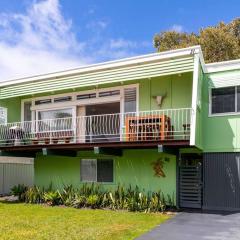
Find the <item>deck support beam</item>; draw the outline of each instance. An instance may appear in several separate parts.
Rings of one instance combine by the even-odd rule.
[[[55,149],[42,148],[42,152],[43,156],[60,156],[73,157],[77,157],[77,151],[64,149],[59,149],[55,150]]]
[[[164,153],[168,154],[175,155],[177,156],[179,153],[179,148],[174,146],[168,146],[158,145],[158,153]]]
[[[122,149],[116,148],[110,148],[98,147],[94,147],[94,154],[108,155],[117,156],[122,156]]]
[[[0,150],[0,156],[5,157],[19,157],[34,158],[36,157],[36,153],[38,152],[34,151],[8,151]]]

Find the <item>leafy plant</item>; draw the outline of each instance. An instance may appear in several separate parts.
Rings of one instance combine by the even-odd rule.
[[[98,195],[89,195],[86,199],[86,206],[93,208],[97,208],[99,206],[99,202],[100,198]]]
[[[11,189],[11,193],[15,196],[17,196],[19,201],[25,201],[25,195],[28,188],[28,187],[23,184],[19,184],[15,186]]]
[[[81,195],[76,194],[74,197],[73,202],[72,200],[71,205],[75,208],[81,208],[85,206],[86,202],[86,197]]]
[[[62,204],[66,205],[67,206],[71,206],[76,194],[74,189],[72,185],[68,185],[70,186],[66,186],[64,187],[62,192],[58,191],[58,193],[60,197]]]
[[[50,192],[45,192],[43,196],[43,198],[46,203],[51,206],[57,205],[61,204],[60,203],[61,198],[58,191],[48,191]]]
[[[45,190],[35,186],[26,190],[25,195],[25,202],[30,203],[42,203],[44,202],[51,206],[58,205],[62,204],[66,206],[70,206],[76,208],[80,208],[87,207],[95,209],[96,208],[107,208],[115,210],[120,210],[120,209],[132,211],[152,212],[165,211],[167,207],[174,207],[174,196],[167,195],[166,198],[161,191],[155,192],[145,192],[144,189],[140,189],[137,185],[134,189],[131,185],[126,188],[119,185],[115,189],[111,190],[104,190],[101,186],[92,184],[83,184],[80,189],[75,189],[71,186],[73,185],[65,186],[62,191],[53,189],[51,184],[48,189]]]
[[[26,191],[25,198],[25,202],[30,203],[42,203],[43,201],[44,190],[41,190],[39,187],[35,186],[30,188]]]

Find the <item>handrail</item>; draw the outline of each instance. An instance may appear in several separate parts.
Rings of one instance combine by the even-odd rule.
[[[114,141],[119,142],[130,141],[177,140],[189,140],[190,134],[193,109],[189,108],[180,108],[178,109],[166,109],[125,113],[118,113],[98,115],[84,116],[73,117],[53,119],[49,119],[9,123],[0,125],[0,146],[22,145],[68,143],[81,143],[104,142]]]

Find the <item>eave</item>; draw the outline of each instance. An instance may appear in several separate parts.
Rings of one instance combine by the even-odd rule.
[[[25,78],[8,81],[0,83],[0,99],[3,99],[27,95],[32,95],[40,93],[57,91],[85,87],[98,86],[102,84],[114,83],[135,80],[145,79],[159,76],[189,72],[193,72],[193,60],[195,54],[200,54],[200,62],[202,58],[201,50],[199,46],[195,46],[190,48],[180,49],[146,55],[98,64],[83,67],[71,70]]]

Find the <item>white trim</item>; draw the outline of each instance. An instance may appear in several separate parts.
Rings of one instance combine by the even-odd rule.
[[[14,157],[0,156],[0,163],[16,164],[28,164],[33,165],[34,163],[34,159],[32,158],[18,157]]]
[[[73,75],[83,74],[84,73],[101,71],[118,68],[125,67],[129,65],[136,65],[143,64],[151,62],[173,58],[195,54],[202,55],[201,46],[193,46],[186,48],[173,50],[139,56],[112,61],[107,62],[98,64],[94,64],[87,66],[85,66],[74,69],[51,73],[22,78],[4,81],[0,83],[0,87],[3,87],[22,83],[39,81],[43,80],[46,81],[50,79],[57,78],[61,78]],[[200,58],[204,66],[204,61],[202,57]]]
[[[191,146],[195,145],[196,137],[196,123],[197,107],[198,89],[199,71],[200,64],[199,61],[200,61],[199,56],[200,55],[196,54],[194,56],[194,66],[193,77],[192,94],[192,110],[193,108],[191,123],[190,143]]]
[[[206,72],[204,73],[211,73],[224,71],[235,70],[240,70],[240,59],[236,59],[238,60],[225,61],[221,62],[211,63],[205,65],[206,69]]]
[[[120,113],[124,113],[124,89],[129,88],[136,88],[136,112],[140,111],[139,110],[139,83],[134,84],[126,85],[104,88],[74,92],[52,95],[48,95],[34,98],[22,99],[21,102],[21,121],[24,121],[24,102],[28,102],[32,101],[32,108],[31,106],[32,113],[32,117],[35,116],[36,120],[38,120],[38,116],[37,116],[39,111],[48,111],[62,109],[71,108],[75,108],[78,106],[84,106],[89,105],[106,103],[115,102],[120,102]],[[120,95],[116,95],[103,97],[99,97],[99,92],[111,91],[113,90],[120,90]],[[82,94],[88,94],[91,93],[96,93],[96,98],[94,98],[79,100],[76,99],[77,95]],[[61,97],[63,96],[70,96],[72,97],[72,101],[68,101],[64,102],[54,103],[54,98]],[[35,101],[40,100],[47,99],[51,99],[51,103],[43,104],[39,105],[35,105]],[[36,112],[36,114],[33,113]]]
[[[22,99],[21,102],[21,120],[23,123],[24,119],[24,103],[27,102],[31,102],[33,107],[33,103],[32,98],[28,99]],[[32,118],[31,120],[33,120]],[[32,110],[32,107],[31,108]]]
[[[216,113],[212,113],[212,89],[213,89],[215,88],[210,88],[208,94],[209,100],[208,109],[209,107],[208,112],[208,117],[218,117],[229,116],[233,116],[240,115],[240,112],[237,111],[237,88],[240,86],[225,86],[227,87],[222,87],[220,88],[225,88],[234,87],[235,89],[235,112]],[[219,89],[218,87],[217,89]]]

